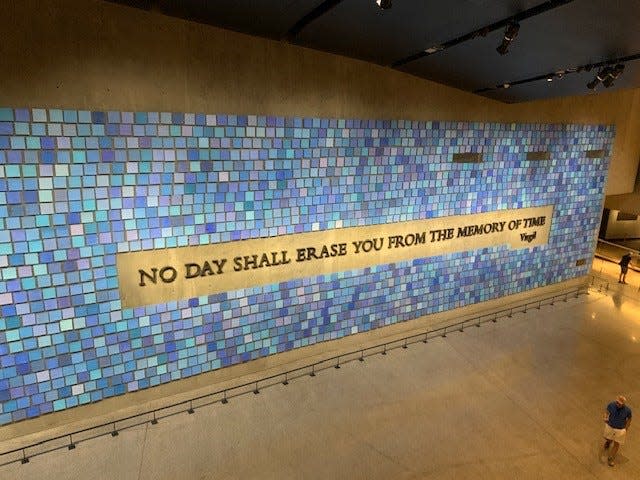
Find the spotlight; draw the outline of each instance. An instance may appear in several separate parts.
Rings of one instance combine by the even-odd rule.
[[[504,55],[508,53],[508,49],[510,44],[515,38],[518,34],[520,26],[518,23],[513,22],[506,25],[504,36],[500,45],[496,49],[499,54]]]
[[[625,65],[623,64],[618,64],[614,67],[613,71],[614,70],[613,74],[616,80],[621,74],[622,74],[625,68]]]
[[[598,72],[596,76],[592,81],[587,84],[587,86],[590,90],[594,90],[599,83],[604,81],[608,76],[609,75],[610,67],[605,67]]]
[[[392,0],[376,0],[378,7],[384,10],[389,9],[392,7]]]
[[[441,45],[434,45],[424,50],[425,53],[430,54],[436,53],[443,50],[445,48]]]
[[[510,88],[511,84],[510,86],[510,83],[504,83],[502,86],[503,89],[507,89]]]
[[[546,79],[547,82],[552,82],[554,78],[553,75],[548,75]]]
[[[611,87],[615,79],[609,75],[602,81],[603,86],[606,88],[607,88]]]
[[[625,67],[624,64],[618,64],[614,67],[609,69],[608,76],[602,81],[604,86],[607,88],[611,87],[616,79],[623,73]]]

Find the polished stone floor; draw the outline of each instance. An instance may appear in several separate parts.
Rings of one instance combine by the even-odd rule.
[[[640,274],[631,271],[628,285],[617,284],[617,264],[597,261],[593,268],[600,277],[590,294],[474,328],[393,351],[319,372],[315,377],[307,376],[261,390],[259,395],[250,394],[232,398],[227,405],[219,403],[199,408],[191,415],[184,413],[123,431],[116,438],[109,435],[78,443],[74,450],[63,449],[34,457],[26,464],[14,463],[0,467],[0,478],[16,480],[51,479],[389,479],[640,479],[640,418],[633,423],[615,468],[608,467],[600,456],[603,406],[620,393],[627,395],[630,407],[640,416]]]

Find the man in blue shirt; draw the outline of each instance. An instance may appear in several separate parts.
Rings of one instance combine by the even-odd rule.
[[[632,416],[631,410],[626,404],[626,397],[619,395],[616,400],[608,404],[605,411],[604,416],[605,425],[604,434],[605,441],[604,446],[604,451],[607,452],[613,441],[613,446],[609,452],[608,457],[608,465],[613,467],[615,458],[620,445],[624,444],[628,428],[631,422]]]

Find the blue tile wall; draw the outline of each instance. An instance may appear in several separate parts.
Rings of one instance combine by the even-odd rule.
[[[575,266],[576,260],[592,256],[609,160],[586,158],[589,149],[610,151],[615,131],[608,126],[392,121],[169,113],[0,108],[0,425],[80,405],[295,348],[585,275],[590,264]],[[310,278],[133,309],[121,309],[115,263],[115,253],[220,242],[347,227],[546,205],[556,205],[549,245],[516,251],[495,247]],[[452,163],[453,153],[483,152],[485,162],[477,164]],[[526,151],[551,151],[550,161],[526,161]]]

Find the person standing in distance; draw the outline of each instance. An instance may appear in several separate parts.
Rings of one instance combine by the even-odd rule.
[[[604,451],[608,453],[608,465],[612,467],[615,465],[615,457],[618,451],[619,447],[625,443],[626,434],[632,418],[632,414],[631,410],[626,404],[626,398],[620,394],[615,401],[609,403],[604,414],[605,425],[603,434],[605,439],[604,447]],[[609,450],[612,442],[614,446]]]
[[[627,284],[626,283],[626,275],[628,271],[628,267],[630,262],[632,258],[630,252],[628,252],[624,254],[619,262],[620,267],[621,271],[619,277],[619,283]]]

